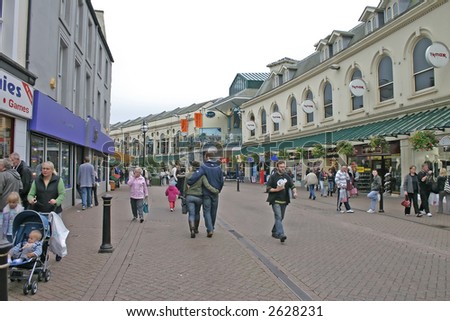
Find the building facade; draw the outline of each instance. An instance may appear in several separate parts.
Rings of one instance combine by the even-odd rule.
[[[15,86],[17,90],[9,95],[16,95],[15,102],[7,114],[2,108],[1,122],[11,129],[12,133],[2,132],[4,142],[9,140],[8,145],[4,145],[3,158],[16,150],[34,171],[38,175],[39,164],[44,161],[52,161],[58,173],[64,180],[66,187],[65,207],[76,205],[79,196],[76,192],[76,172],[84,156],[90,156],[96,168],[103,187],[106,191],[109,174],[108,156],[114,152],[113,143],[108,134],[110,113],[112,57],[104,33],[103,13],[95,11],[89,0],[71,1],[67,0],[19,1],[0,1],[3,6],[1,12],[6,16],[2,22],[1,35],[2,53],[20,67],[15,80],[10,82],[11,68],[2,71],[8,80],[8,88]]]
[[[425,160],[435,164],[435,169],[450,166],[450,156],[445,145],[450,124],[450,77],[448,61],[449,28],[450,24],[446,18],[450,9],[449,1],[392,1],[384,0],[376,7],[366,7],[360,18],[361,23],[349,31],[334,31],[315,45],[316,51],[301,61],[286,58],[269,65],[271,75],[254,98],[241,106],[243,114],[243,155],[257,154],[266,159],[278,154],[289,155],[301,155],[299,159],[293,161],[299,165],[298,170],[304,173],[307,167],[328,167],[355,160],[365,182],[360,186],[368,189],[371,169],[377,169],[383,174],[390,172],[393,178],[393,191],[400,192],[402,179],[409,171],[410,164],[419,167]],[[425,130],[433,132],[441,141],[441,145],[425,150],[413,150],[410,141],[411,134]],[[354,147],[354,153],[350,158],[340,154],[336,147],[340,141],[349,141]],[[388,142],[385,151],[373,148],[371,142],[380,136]],[[315,156],[313,150],[316,145],[324,146],[324,155]],[[281,120],[270,117],[281,112]]]

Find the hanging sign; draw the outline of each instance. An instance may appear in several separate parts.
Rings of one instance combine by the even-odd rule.
[[[431,45],[426,49],[425,56],[426,59],[429,64],[436,68],[440,68],[446,66],[449,60],[449,51],[445,45],[441,43],[436,42]]]
[[[274,112],[270,115],[273,122],[278,124],[279,123],[281,122],[282,116],[280,112]]]
[[[256,125],[254,121],[247,121],[246,124],[247,129],[251,131],[256,129]]]
[[[188,131],[188,120],[186,119],[182,119],[180,120],[181,132],[183,133],[187,133]]]
[[[308,114],[313,113],[315,109],[315,103],[311,100],[304,100],[300,105],[303,111]]]
[[[365,83],[362,79],[355,79],[351,81],[349,85],[349,88],[351,92],[354,96],[363,96],[367,89],[367,87]]]

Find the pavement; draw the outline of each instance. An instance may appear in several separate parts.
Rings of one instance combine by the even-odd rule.
[[[363,194],[349,201],[356,213],[341,213],[336,211],[336,197],[318,197],[311,201],[305,188],[299,189],[299,195],[288,207],[285,219],[285,229],[288,238],[284,244],[270,236],[274,217],[261,184],[240,183],[238,192],[236,181],[227,181],[220,196],[218,219],[213,237],[207,238],[202,218],[200,232],[194,240],[190,238],[186,215],[181,214],[180,202],[173,213],[169,211],[169,206],[162,186],[150,186],[150,212],[143,223],[132,221],[127,185],[107,193],[112,196],[110,211],[112,253],[99,253],[102,241],[104,207],[101,200],[100,206],[81,211],[81,204],[63,211],[63,219],[70,232],[68,239],[68,255],[58,262],[50,255],[51,279],[47,282],[41,281],[36,295],[23,295],[21,282],[10,282],[8,294],[11,301],[252,301],[338,300],[359,301],[445,301],[450,299],[450,214],[435,214],[431,217],[404,216],[400,198],[393,196],[383,197],[384,212],[367,213],[369,199]]]

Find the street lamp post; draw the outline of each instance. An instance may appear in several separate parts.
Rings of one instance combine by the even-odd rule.
[[[143,142],[143,158],[142,167],[144,170],[145,166],[146,142],[146,133],[148,130],[148,126],[144,119],[144,121],[141,126],[141,130],[143,134],[144,137]]]

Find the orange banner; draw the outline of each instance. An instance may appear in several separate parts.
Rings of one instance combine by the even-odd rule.
[[[196,128],[202,128],[202,115],[203,117],[202,113],[194,113],[194,117],[195,125]]]
[[[186,119],[181,119],[180,122],[181,128],[181,132],[187,133],[188,131],[188,120]]]

